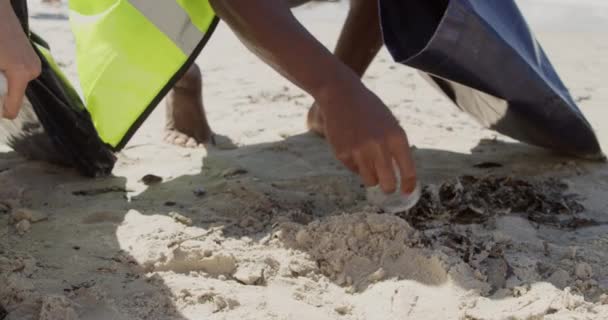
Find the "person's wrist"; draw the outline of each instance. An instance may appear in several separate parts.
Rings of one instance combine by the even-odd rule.
[[[337,101],[343,101],[345,97],[354,95],[356,92],[367,89],[356,75],[349,70],[345,72],[335,72],[332,76],[326,77],[324,83],[318,87],[313,96],[321,109],[333,108],[342,106],[343,105]]]

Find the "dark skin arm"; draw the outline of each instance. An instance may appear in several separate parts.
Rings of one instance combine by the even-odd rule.
[[[380,26],[378,4],[377,0],[351,0],[350,5],[350,9],[338,40],[334,54],[345,64],[349,67],[361,78],[383,45],[383,41]]]
[[[408,193],[414,189],[416,181],[415,169],[405,132],[383,102],[362,84],[357,73],[333,55],[309,33],[295,18],[290,12],[288,4],[283,0],[212,0],[211,3],[217,13],[233,30],[250,49],[284,76],[314,97],[324,118],[326,137],[338,159],[350,169],[360,175],[366,185],[373,186],[379,184],[385,192],[393,192],[396,188],[396,178],[393,168],[393,161],[397,164],[402,181],[402,191]]]
[[[378,5],[377,0],[350,0],[350,8],[335,49],[334,54],[361,78],[383,45],[383,41],[380,26]],[[315,102],[308,113],[307,123],[310,130],[322,136],[325,136],[324,120],[321,114],[318,110],[319,106]]]

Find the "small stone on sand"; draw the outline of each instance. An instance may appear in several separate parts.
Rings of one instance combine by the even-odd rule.
[[[246,174],[249,172],[245,169],[241,168],[228,168],[222,172],[222,177],[227,178],[228,178],[240,175]]]
[[[15,225],[17,232],[21,235],[23,235],[28,232],[31,228],[31,223],[27,220],[22,220]]]
[[[556,286],[556,287],[561,289],[567,287],[569,284],[571,280],[570,278],[570,274],[566,271],[562,269],[559,269],[554,272],[551,275],[547,280],[549,282]]]
[[[379,268],[378,270],[368,276],[368,280],[372,282],[376,282],[380,281],[384,279],[386,275],[386,271],[382,268]]]
[[[193,224],[193,220],[180,214],[176,212],[170,212],[168,215],[172,218],[177,222],[181,223],[187,226],[192,226]]]
[[[591,266],[587,263],[583,262],[582,263],[578,263],[575,268],[575,274],[579,279],[583,280],[590,279],[593,275],[593,270]]]
[[[352,311],[352,306],[348,305],[342,305],[335,307],[334,311],[335,310],[339,315],[347,315],[351,313]]]
[[[264,275],[264,270],[263,266],[259,265],[252,264],[248,264],[243,266],[239,266],[237,271],[234,273],[234,278],[246,285],[258,285],[262,284]]]
[[[204,197],[206,194],[207,193],[205,189],[201,187],[193,190],[193,194],[197,197]]]
[[[143,183],[148,186],[160,183],[163,181],[163,178],[152,174],[146,174],[140,181]]]

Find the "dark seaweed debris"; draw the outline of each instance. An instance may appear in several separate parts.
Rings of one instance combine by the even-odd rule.
[[[488,169],[499,168],[503,167],[503,165],[499,163],[495,162],[481,162],[483,163],[479,163],[472,166],[475,168],[482,169]]]
[[[96,196],[104,194],[113,193],[127,193],[128,191],[126,188],[117,186],[112,186],[110,187],[100,188],[96,189],[86,190],[80,190],[72,192],[73,195],[78,196]]]
[[[415,227],[422,230],[436,227],[442,223],[463,224],[483,224],[492,217],[509,214],[519,214],[536,223],[567,229],[573,229],[588,226],[597,225],[596,221],[577,216],[585,209],[574,194],[567,194],[568,186],[564,183],[556,179],[551,179],[533,182],[509,177],[489,176],[483,177],[463,176],[455,180],[446,182],[438,186],[428,186],[424,188],[421,199],[417,205],[407,213],[400,215]]]
[[[147,186],[149,186],[160,183],[164,180],[163,179],[162,177],[151,174],[146,174],[146,175],[142,177],[140,181],[146,185]]]
[[[10,213],[11,209],[11,207],[7,204],[0,202],[0,214],[6,214]]]

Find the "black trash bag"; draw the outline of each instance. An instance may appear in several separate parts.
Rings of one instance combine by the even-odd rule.
[[[42,64],[42,73],[38,78],[30,82],[26,91],[26,95],[31,105],[25,103],[18,120],[11,122],[3,121],[0,132],[6,142],[18,152],[28,157],[40,160],[48,160],[59,164],[72,166],[79,170],[83,175],[94,177],[105,176],[111,173],[116,160],[111,148],[101,140],[94,126],[91,118],[82,101],[64,77],[52,68],[50,64],[35,44],[48,49],[48,45],[39,37],[29,32],[26,0],[11,0],[13,7],[41,60]]]
[[[557,74],[541,47],[534,37],[514,0],[415,0],[411,1],[395,0],[379,0],[383,33],[386,46],[396,61],[420,70],[429,81],[443,92],[462,110],[471,115],[483,125],[520,141],[554,150],[563,153],[589,159],[604,159],[603,154],[596,135]]]

